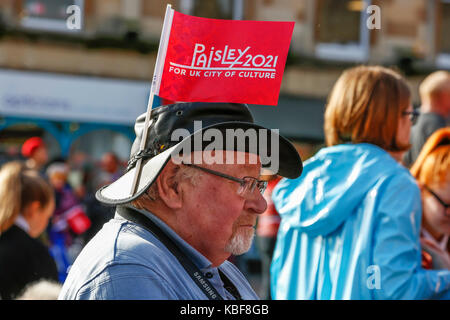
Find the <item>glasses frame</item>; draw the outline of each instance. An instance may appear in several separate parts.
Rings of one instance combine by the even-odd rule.
[[[420,115],[421,114],[419,110],[415,109],[411,111],[403,111],[402,115],[406,116],[407,115],[408,115],[411,122],[415,123],[417,119]]]
[[[446,212],[450,206],[450,204],[449,204],[445,202],[430,188],[426,185],[424,185],[425,189],[437,200],[438,200],[439,203],[444,207],[445,211]]]
[[[249,190],[251,194],[255,189],[257,186],[259,191],[262,195],[267,187],[267,181],[260,180],[256,178],[250,176],[246,176],[242,179],[231,176],[217,171],[200,166],[192,164],[183,163],[184,165],[198,169],[207,173],[233,181],[239,183],[243,190]],[[240,192],[238,194],[244,193],[244,191]]]

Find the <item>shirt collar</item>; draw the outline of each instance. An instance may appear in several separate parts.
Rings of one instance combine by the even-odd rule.
[[[16,219],[14,223],[23,230],[27,233],[29,233],[30,228],[28,223],[24,217],[20,214],[19,214]]]
[[[165,223],[155,215],[147,210],[142,210],[134,208],[131,208],[140,212],[153,221],[157,226],[161,228],[163,232],[171,238],[183,251],[191,260],[197,267],[203,271],[205,269],[211,268],[212,264],[209,260],[200,253],[183,239],[173,230]]]

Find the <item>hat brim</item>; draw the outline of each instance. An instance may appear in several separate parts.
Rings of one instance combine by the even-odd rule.
[[[278,141],[278,150],[279,154],[278,159],[278,171],[273,173],[292,179],[299,177],[303,168],[302,162],[297,151],[290,142],[275,131],[252,123],[238,122],[225,122],[205,127],[191,134],[178,143],[144,162],[141,167],[141,172],[138,186],[134,194],[130,193],[136,171],[136,166],[127,172],[114,182],[108,185],[103,187],[96,192],[96,198],[101,202],[108,205],[119,205],[128,203],[136,199],[144,193],[152,184],[156,179],[167,163],[172,155],[178,155],[181,147],[193,141],[207,129],[217,129],[223,132],[227,129],[241,129],[245,131],[248,129],[263,130],[267,130],[267,141]],[[260,161],[265,165],[268,161],[269,154],[272,155],[269,144],[261,144],[258,139],[258,151],[256,152],[261,158],[266,157]],[[235,148],[233,150],[240,151]]]

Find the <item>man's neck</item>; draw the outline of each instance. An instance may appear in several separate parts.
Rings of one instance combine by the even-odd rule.
[[[204,248],[201,247],[196,241],[192,241],[191,236],[182,231],[186,228],[179,225],[176,216],[178,213],[170,210],[162,204],[157,201],[156,202],[146,206],[145,210],[150,212],[163,222],[179,236],[191,246],[198,252],[206,258],[212,263],[212,267],[218,267],[232,255],[224,251],[222,254],[215,253],[213,254]]]
[[[421,109],[420,107],[422,113],[429,113],[431,112],[439,115],[443,117],[447,117],[446,116],[445,114],[437,104],[427,103],[425,103],[421,105]]]

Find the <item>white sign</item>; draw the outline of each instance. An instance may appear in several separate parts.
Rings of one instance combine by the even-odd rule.
[[[150,88],[150,82],[121,80],[101,78],[97,78],[40,73],[0,70],[0,115],[28,117],[53,120],[87,122],[106,123],[133,125],[137,116],[145,112]]]

